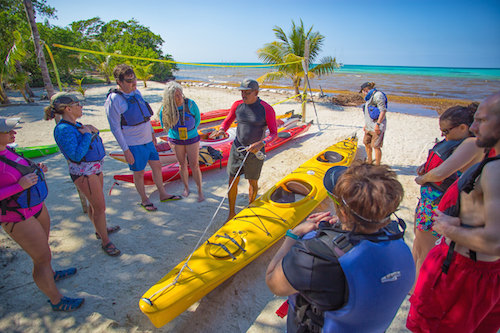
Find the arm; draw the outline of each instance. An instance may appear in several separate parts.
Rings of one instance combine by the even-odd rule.
[[[488,163],[483,170],[480,180],[480,184],[483,192],[484,208],[484,226],[476,228],[464,228],[460,226],[460,218],[450,217],[437,210],[437,216],[433,228],[439,233],[461,245],[475,251],[485,254],[495,256],[500,256],[500,219],[497,217],[500,216],[500,187],[497,185],[500,184],[500,161]]]
[[[129,150],[121,126],[121,110],[125,111],[127,107],[126,102],[124,99],[116,94],[113,93],[108,96],[108,98],[105,103],[105,109],[109,124],[110,124],[110,129],[118,143],[123,151]]]
[[[377,120],[375,127],[375,132],[380,135],[380,126],[377,124],[381,124],[384,121],[387,110],[385,105],[386,103],[386,99],[382,93],[377,93],[378,96],[374,96],[374,98],[376,97],[377,106],[380,111],[380,114]]]
[[[229,128],[236,118],[236,116],[235,112],[237,108],[241,103],[241,101],[236,101],[238,102],[233,103],[228,114],[226,118],[220,126],[219,132],[221,130],[225,132]]]
[[[285,237],[285,240],[281,247],[271,261],[268,266],[266,273],[266,283],[271,291],[276,295],[281,296],[287,296],[298,292],[290,283],[285,276],[282,265],[283,259],[297,241],[289,237]],[[319,222],[326,219],[332,221],[330,212],[323,212],[310,215],[305,222],[302,223],[293,229],[294,234],[300,237],[309,232],[318,228]]]
[[[443,180],[450,176],[470,163],[483,153],[484,148],[477,147],[475,143],[476,139],[474,138],[468,138],[461,143],[455,150],[449,158],[445,160],[442,164],[423,175],[415,178],[415,182],[420,185],[431,182],[438,182]]]
[[[195,120],[195,128],[197,131],[197,129],[201,122],[201,117],[199,109],[197,105],[193,100],[189,99],[189,100],[191,104],[189,107],[189,108],[191,112],[194,116]]]

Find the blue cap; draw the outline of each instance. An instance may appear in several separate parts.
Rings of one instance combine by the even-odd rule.
[[[323,180],[324,186],[329,193],[333,195],[333,190],[340,176],[346,171],[348,167],[344,166],[336,166],[329,168],[325,175]]]

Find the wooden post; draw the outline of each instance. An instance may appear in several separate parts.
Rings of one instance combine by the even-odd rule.
[[[307,94],[307,85],[308,80],[304,78],[304,92],[302,96],[302,121],[306,122],[306,114]],[[308,71],[309,63],[309,40],[306,39],[305,43],[304,58],[302,62],[303,69],[305,74],[307,75]]]

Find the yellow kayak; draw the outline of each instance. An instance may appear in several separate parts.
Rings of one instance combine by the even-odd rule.
[[[351,137],[331,146],[304,163],[230,220],[189,256],[148,290],[139,301],[140,310],[145,313],[156,327],[160,327],[172,320],[192,305],[256,258],[284,236],[287,230],[294,227],[308,216],[326,197],[327,193],[323,185],[323,178],[327,170],[334,165],[350,165],[356,155],[357,145],[357,137]]]

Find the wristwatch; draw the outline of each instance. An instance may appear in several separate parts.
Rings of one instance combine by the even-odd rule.
[[[380,126],[380,123],[376,122],[378,123],[375,124]]]
[[[262,140],[263,145],[265,146],[266,145],[266,141],[264,140]]]

